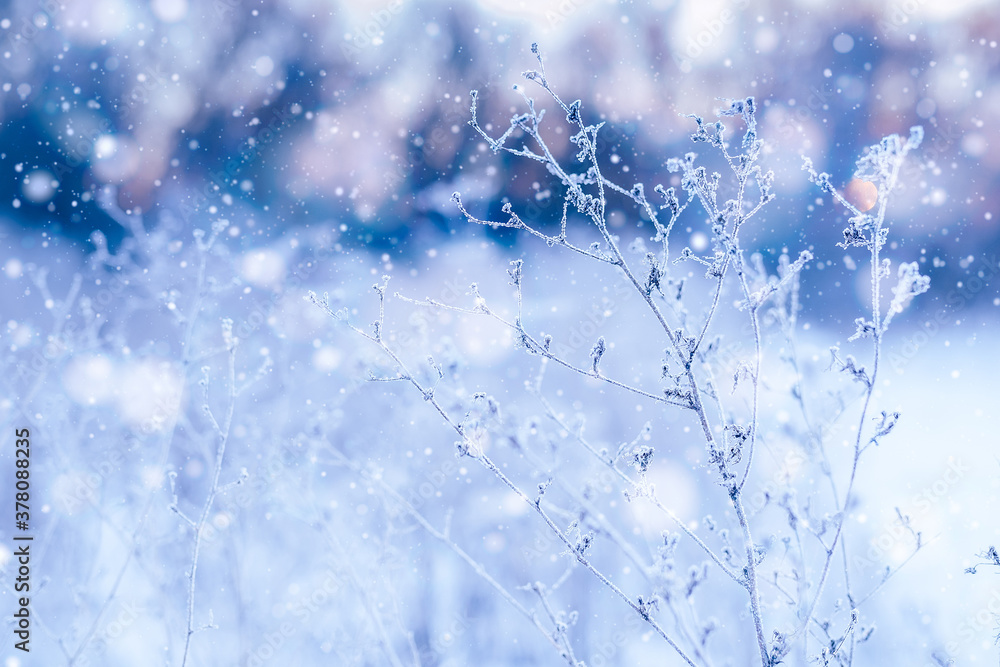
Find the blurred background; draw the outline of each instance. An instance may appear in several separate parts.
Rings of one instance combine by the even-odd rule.
[[[93,191],[106,183],[118,186],[122,207],[145,211],[168,208],[193,221],[218,213],[242,225],[242,242],[250,246],[292,227],[347,223],[351,244],[409,252],[463,227],[446,195],[475,186],[490,209],[498,209],[503,183],[511,197],[527,194],[535,177],[506,158],[490,162],[491,172],[470,167],[483,148],[467,124],[470,88],[483,90],[483,116],[502,126],[518,98],[509,90],[522,71],[536,66],[527,47],[537,41],[563,97],[584,99],[592,115],[607,121],[609,170],[629,166],[628,178],[655,184],[667,157],[684,152],[690,124],[680,113],[712,114],[718,97],[757,97],[781,201],[758,232],[760,244],[781,246],[809,235],[815,245],[838,238],[837,224],[811,222],[805,206],[814,196],[800,170],[802,153],[845,183],[861,148],[918,123],[927,131],[922,168],[908,179],[909,192],[897,213],[913,253],[956,256],[996,245],[997,135],[990,111],[1000,103],[998,14],[992,2],[972,0],[828,3],[731,0],[639,3],[575,0],[529,2],[254,2],[239,0],[133,2],[102,0],[86,2],[13,2],[4,10],[2,41],[2,213],[12,226],[49,230],[85,248],[92,229],[117,237],[121,230],[94,204]],[[953,280],[964,271],[955,262],[933,269]],[[540,220],[554,219],[553,211],[541,210]]]
[[[512,258],[526,259],[526,312],[568,340],[600,331],[628,350],[645,341],[626,321],[605,330],[605,316],[639,306],[608,299],[607,276],[508,230],[470,226],[449,199],[458,190],[472,214],[497,221],[506,200],[542,231],[557,232],[562,208],[558,183],[542,168],[491,151],[469,125],[470,89],[479,90],[479,121],[498,136],[524,103],[511,86],[537,65],[529,46],[538,43],[549,79],[564,100],[582,99],[585,119],[600,122],[604,173],[619,183],[670,184],[665,161],[693,149],[691,113],[713,119],[720,99],[753,96],[777,197],[745,232],[744,245],[762,251],[771,268],[782,251],[810,248],[817,259],[803,276],[802,352],[820,375],[832,343],[844,345],[870,298],[866,257],[836,247],[847,218],[805,178],[802,155],[846,185],[865,146],[922,124],[926,140],[909,163],[889,212],[892,263],[916,260],[933,285],[895,324],[879,399],[906,417],[858,483],[874,490],[852,516],[865,571],[877,584],[881,563],[900,564],[909,554],[890,528],[898,505],[914,514],[930,543],[873,603],[900,613],[873,640],[877,656],[908,656],[909,664],[996,663],[995,581],[961,572],[1000,534],[994,512],[1000,469],[997,410],[1000,214],[1000,10],[994,0],[822,2],[818,0],[479,1],[15,0],[0,8],[0,308],[8,382],[0,411],[5,427],[31,418],[57,446],[37,458],[51,556],[40,562],[48,587],[40,596],[39,663],[20,657],[4,643],[5,666],[71,664],[179,664],[177,640],[185,621],[180,593],[191,539],[168,508],[172,483],[191,516],[202,506],[215,451],[202,438],[199,364],[219,347],[219,318],[249,324],[241,370],[250,379],[263,359],[274,369],[246,401],[226,474],[267,480],[246,503],[221,501],[216,523],[227,536],[203,570],[220,626],[194,664],[262,664],[276,655],[310,664],[387,664],[386,644],[405,654],[408,627],[425,664],[469,664],[485,646],[493,664],[553,664],[554,654],[507,614],[446,549],[382,518],[364,485],[318,442],[333,442],[359,461],[397,467],[396,489],[418,489],[452,460],[452,436],[405,391],[361,382],[378,357],[302,301],[311,288],[371,320],[373,279],[390,272],[394,290],[460,302],[470,281],[510,307],[504,271]],[[464,365],[463,385],[512,401],[537,368],[501,329],[462,317],[421,318],[407,310],[391,315],[416,359],[427,350]],[[452,500],[423,508],[438,526],[480,495],[498,509],[454,529],[518,586],[543,552],[559,552],[487,476],[447,469],[460,488],[434,488]],[[689,441],[676,435],[661,471],[661,486],[685,520],[723,511]],[[647,418],[629,397],[610,397],[588,414],[596,437],[612,447]],[[665,654],[633,646],[594,659],[611,623],[580,644],[589,664],[652,664]],[[711,240],[700,209],[690,208],[673,243],[704,252]],[[529,86],[526,91],[549,109],[554,153],[570,161],[576,152],[549,100]],[[566,410],[578,414],[594,391],[562,380],[553,386]],[[298,610],[306,619],[263,659],[260,640]],[[302,602],[334,572],[344,608]],[[638,218],[626,201],[612,199],[609,221],[624,236]],[[203,253],[189,239],[222,219],[217,245]],[[581,583],[573,604],[591,612],[609,603]],[[777,402],[773,427],[779,441],[793,407]],[[642,538],[656,543],[660,524],[639,517]],[[638,374],[650,361],[634,354],[621,368]],[[761,462],[761,489],[782,462]],[[513,413],[529,422],[539,408],[514,404]],[[301,580],[286,581],[288,563],[300,568]],[[406,414],[394,428],[379,416]]]

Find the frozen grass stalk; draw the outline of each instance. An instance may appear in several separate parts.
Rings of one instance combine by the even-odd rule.
[[[597,336],[586,359],[576,360],[558,352],[551,335],[532,333],[524,320],[524,283],[531,268],[518,258],[506,272],[516,292],[516,317],[505,317],[471,285],[469,306],[394,295],[400,301],[423,308],[491,318],[511,331],[518,346],[539,360],[538,375],[524,386],[565,439],[610,470],[628,501],[645,502],[668,517],[706,560],[689,566],[687,578],[675,574],[678,535],[665,533],[659,555],[651,564],[626,539],[630,532],[603,519],[559,525],[559,510],[548,489],[559,489],[583,508],[591,502],[519,442],[511,444],[544,480],[530,493],[482,448],[482,432],[504,434],[511,424],[493,397],[475,392],[463,416],[436,395],[445,375],[435,363],[431,381],[411,369],[384,331],[389,276],[373,286],[378,298],[378,318],[368,330],[349,323],[347,310],[335,310],[328,297],[310,296],[320,308],[378,347],[393,367],[388,376],[370,379],[408,382],[458,436],[457,455],[474,460],[530,507],[550,534],[568,549],[563,554],[621,600],[687,665],[713,666],[712,654],[728,659],[752,637],[754,663],[766,667],[783,663],[794,650],[798,660],[852,666],[856,644],[869,638],[873,628],[859,609],[893,573],[865,596],[854,596],[844,531],[861,454],[891,432],[900,414],[884,412],[870,424],[882,339],[892,319],[930,285],[913,264],[901,264],[891,304],[884,315],[880,308],[881,283],[889,274],[889,262],[881,256],[888,231],[885,214],[905,156],[919,145],[922,131],[915,127],[907,139],[890,135],[858,161],[857,176],[878,188],[878,206],[873,215],[860,210],[806,161],[811,179],[852,213],[842,247],[861,246],[871,254],[872,315],[858,319],[852,340],[871,338],[871,371],[832,350],[836,368],[861,385],[859,426],[843,495],[823,443],[827,433],[812,413],[794,347],[800,276],[814,256],[807,250],[779,257],[777,275],[769,274],[763,256],[744,247],[741,233],[773,199],[773,173],[760,167],[764,143],[758,135],[755,99],[726,100],[714,123],[693,115],[693,142],[707,145],[725,165],[725,176],[699,165],[693,151],[664,163],[678,187],[653,186],[651,200],[643,183],[619,183],[604,174],[598,148],[602,123],[588,123],[581,101],[566,102],[551,87],[537,45],[531,45],[538,66],[523,77],[538,88],[568,128],[576,159],[556,157],[542,131],[545,112],[520,84],[514,87],[527,109],[512,116],[506,129],[496,137],[479,121],[479,92],[471,91],[470,125],[492,151],[540,164],[564,189],[557,234],[524,219],[513,202],[504,203],[502,220],[478,218],[457,191],[452,198],[462,216],[471,223],[520,231],[588,260],[610,266],[652,316],[665,351],[658,389],[613,376],[614,342]],[[657,461],[649,424],[611,451],[587,440],[581,427],[568,422],[544,395],[543,378],[552,366],[688,415],[704,444],[706,461],[731,510],[723,524],[707,516],[697,531],[659,499],[646,474]],[[816,517],[814,507],[799,508],[790,485],[782,498],[767,498],[764,508],[747,505],[763,423],[773,419],[762,408],[765,324],[776,322],[793,352],[783,354],[797,378],[789,393],[801,410],[813,458],[811,462],[830,481],[832,511]],[[583,665],[574,656],[570,630],[552,606],[554,587],[533,583],[519,589],[539,597],[544,623],[458,545],[409,506],[403,507],[423,529],[453,550],[513,607],[532,622],[570,665]],[[748,623],[723,641],[710,641],[723,632],[715,621],[701,622],[695,593],[708,578],[720,574],[739,599]],[[726,352],[716,325],[727,287],[734,286],[752,348]],[[675,224],[692,204],[702,210],[712,241],[707,254],[684,247],[674,256],[669,245]],[[599,543],[610,544],[640,568],[647,592],[631,594],[600,566],[593,552]],[[635,264],[626,259],[621,238],[609,228],[608,211],[612,197],[650,222],[627,248],[643,258]],[[686,306],[685,277],[674,266],[702,269],[708,285],[707,300],[696,316]],[[848,605],[835,605],[825,594],[836,552],[842,552]],[[757,517],[771,507],[788,517],[780,534]],[[783,543],[792,565],[767,557],[776,543]],[[726,118],[742,124],[742,135],[729,136]],[[741,387],[750,394],[745,407],[732,394]],[[848,408],[844,408],[829,418],[831,424]],[[811,652],[810,637],[819,641]]]

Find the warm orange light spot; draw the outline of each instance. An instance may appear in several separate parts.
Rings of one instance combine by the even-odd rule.
[[[871,182],[855,178],[848,183],[844,190],[845,199],[852,204],[862,212],[867,211],[875,206],[878,196],[878,190],[876,185]]]

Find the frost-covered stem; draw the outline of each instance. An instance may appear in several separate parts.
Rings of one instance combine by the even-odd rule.
[[[531,587],[538,597],[552,624],[558,628],[560,622],[548,601],[548,598],[540,582],[535,582]],[[560,632],[557,629],[556,634],[565,651],[564,655],[571,664],[575,665],[582,664],[577,661],[567,634],[565,631]]]
[[[758,414],[760,373],[762,356],[761,338],[757,304],[750,304],[750,316],[754,339],[754,363],[752,393],[752,408],[749,443],[747,450],[747,462],[742,476],[737,486],[738,490],[742,491],[750,472],[755,450],[756,435],[758,428]],[[745,297],[749,303],[751,298],[745,274],[741,266],[738,272],[739,278]]]
[[[433,300],[420,301],[411,299],[396,292],[395,296],[404,301],[420,306],[441,308],[467,314],[480,315],[486,315],[515,331],[520,340],[531,353],[537,354],[581,375],[591,378],[595,378],[614,386],[658,402],[686,408],[691,408],[689,404],[679,403],[616,380],[607,376],[602,373],[595,375],[593,371],[578,366],[556,355],[546,348],[544,344],[531,335],[521,326],[504,318],[482,304],[476,309],[471,309],[444,304]],[[316,301],[323,308],[323,303]],[[369,338],[367,334],[359,332]]]
[[[901,570],[915,557],[923,545],[919,545],[906,559],[886,574],[880,582],[867,594],[855,603],[855,607],[860,608],[866,602],[873,597]]]
[[[666,266],[669,261],[669,236],[677,216],[682,211],[686,208],[686,204],[678,209],[677,214],[671,216],[671,220],[666,226],[662,226],[658,219],[655,208],[650,203],[642,190],[637,194],[623,188],[602,175],[601,179],[605,187],[632,200],[641,207],[647,214],[657,230],[662,234],[662,254],[661,265]]]
[[[695,340],[694,349],[695,353],[700,348],[705,338],[721,300],[721,294],[730,262],[730,258],[727,254],[723,261],[719,276],[718,276],[712,300],[704,322]],[[709,204],[707,198],[699,195],[700,201],[713,218],[716,214],[715,207]],[[739,201],[742,205],[743,181],[740,182]],[[738,232],[738,226],[734,232],[734,242],[736,232]]]
[[[599,193],[597,200],[599,208],[588,215],[591,219],[607,244],[612,256],[610,263],[619,267],[650,308],[680,358],[684,360],[685,356],[681,349],[680,343],[651,296],[631,271],[614,238],[609,231],[604,218],[605,214],[606,198],[604,188],[605,180],[600,169],[596,152],[596,143],[592,140],[590,132],[577,111],[575,123],[586,138],[588,146],[587,154],[592,166]],[[525,127],[525,131],[533,138],[542,150],[543,156],[532,153],[535,159],[544,162],[569,190],[579,195],[583,194],[582,188],[565,170],[556,159],[538,131],[537,125],[540,118],[535,115],[532,107],[532,116],[535,121],[534,127]],[[539,83],[543,88],[567,114],[571,115],[571,110],[549,86],[544,77],[544,68]],[[482,131],[477,124],[473,125],[493,144],[497,143]],[[515,154],[523,155],[525,151],[506,150]]]
[[[748,158],[745,168],[737,166],[723,144],[721,149],[729,165],[736,176],[738,187],[736,199],[736,220],[733,227],[732,242],[738,245],[738,233],[743,222],[753,216],[765,203],[764,198],[744,217],[743,212],[743,205],[746,185],[750,166],[754,164],[760,149],[751,147],[752,154]],[[732,258],[727,254],[723,261],[711,304],[705,320],[695,342],[694,351],[698,350],[703,342],[719,305],[726,274]],[[704,190],[696,183],[695,188],[700,202],[711,217],[716,218],[719,212],[716,202],[712,200]]]
[[[723,145],[722,150],[737,179],[738,187],[736,199],[736,220],[733,227],[732,239],[738,253],[738,234],[743,223],[754,216],[770,199],[763,197],[746,215],[742,214],[747,181],[750,173],[750,168],[756,161],[759,154],[759,147],[752,147],[745,167],[740,167],[736,164]],[[731,258],[728,254],[723,261],[711,304],[705,321],[696,339],[694,350],[700,349],[721,299],[721,293]],[[696,184],[696,191],[701,202],[706,211],[714,218],[718,215],[717,205],[711,201],[705,193]],[[738,260],[742,265],[742,257]]]
[[[329,544],[337,550],[342,561],[345,565],[351,581],[357,589],[362,599],[364,608],[373,624],[380,643],[392,667],[404,667],[391,641],[387,630],[378,609],[379,605],[373,601],[368,587],[363,584],[359,575],[351,563],[351,558],[333,532],[329,530],[329,526],[322,522],[317,522]]]
[[[793,290],[793,299],[790,308],[790,320],[787,324],[786,337],[791,349],[788,359],[795,374],[796,390],[794,394],[807,429],[814,439],[816,446],[821,458],[821,469],[828,481],[835,507],[840,508],[840,501],[836,481],[824,443],[822,430],[814,425],[807,406],[801,389],[802,383],[801,371],[798,362],[798,355],[795,334],[795,313],[797,306]],[[841,535],[840,544],[844,573],[845,589],[850,590],[850,582],[849,561],[847,551],[846,536]],[[834,421],[842,414],[843,409],[833,417]]]
[[[650,489],[639,494],[639,485],[624,473],[613,463],[602,457],[598,451],[578,433],[574,433],[575,438],[604,464],[609,467],[639,495],[647,496],[653,504],[664,512],[700,545],[717,565],[738,584],[744,587],[744,582],[735,575],[708,546],[659,501]],[[634,549],[604,516],[602,512],[597,512],[573,487],[557,477],[554,481],[575,501],[587,510],[592,518],[598,522],[598,526],[623,552],[637,567],[645,579],[650,580],[649,567]],[[677,630],[688,642],[696,658],[709,667],[712,663],[709,657],[703,653],[685,625],[683,618],[677,611],[671,598],[667,602],[677,622]],[[574,432],[555,413],[552,407],[545,398],[540,395],[540,378],[535,390],[548,415],[563,429],[570,433]],[[542,470],[544,466],[537,456],[521,446],[520,450],[537,469]]]
[[[532,623],[558,651],[563,652],[563,648],[556,641],[550,632],[540,623],[535,615],[521,604],[506,588],[492,577],[482,564],[477,561],[444,533],[435,528],[418,510],[393,488],[386,483],[380,476],[366,475],[360,465],[331,445],[330,448],[340,461],[365,478],[373,481],[408,513],[426,532],[446,546],[471,567],[475,573],[497,592],[501,597]],[[577,664],[570,651],[569,655],[563,653],[563,657],[571,666],[576,667]]]
[[[650,492],[644,494],[652,504],[665,514],[690,538],[699,546],[722,571],[740,586],[745,587],[746,583],[723,562],[719,556],[670,509],[666,506],[656,497],[655,493]],[[616,466],[600,455],[596,448],[579,433],[568,425],[555,411],[547,400],[539,395],[540,400],[545,408],[548,416],[558,425],[573,436],[584,448],[611,470],[634,490],[639,490],[638,484],[624,473]]]
[[[578,550],[572,542],[554,522],[545,510],[541,509],[541,504],[532,500],[515,484],[484,454],[480,454],[475,457],[504,484],[530,506],[534,508],[536,512],[556,535],[567,547],[579,563],[592,573],[603,584],[619,597],[648,623],[675,651],[682,658],[686,664],[696,667],[694,662],[652,617],[649,612],[644,610],[601,572]]]
[[[135,555],[139,539],[148,519],[156,494],[155,490],[149,493],[145,502],[140,519],[132,533],[131,544],[126,557],[105,600],[84,637],[68,662],[68,667],[73,667],[80,658],[94,636],[101,621],[115,598],[126,573]],[[203,252],[195,287],[195,291],[198,295],[187,320],[184,334],[182,338],[182,366],[185,379],[192,359],[191,343],[193,332],[205,293],[205,279],[206,259]],[[176,422],[169,435],[165,440],[158,465],[162,469],[167,463],[177,431]]]
[[[762,350],[757,304],[753,302],[742,264],[742,259],[738,257],[737,269],[739,280],[749,307],[754,339],[754,350],[755,354],[753,384],[752,411],[750,430],[750,441],[747,453],[747,463],[741,478],[732,491],[731,496],[743,534],[748,555],[747,580],[758,643],[761,653],[763,667],[768,667],[770,664],[760,610],[760,599],[756,569],[756,550],[749,527],[742,501],[742,490],[750,472],[755,448],[755,438],[758,427],[759,384]]]
[[[750,530],[749,525],[739,489],[734,487],[731,492],[731,497],[741,529],[747,554],[747,587],[749,594],[756,637],[761,656],[762,667],[770,667],[771,663],[764,634],[760,602],[759,584],[756,569],[756,548]]]
[[[671,330],[659,308],[653,300],[651,293],[644,289],[629,268],[615,241],[604,224],[599,224],[598,228],[605,239],[618,266],[622,270],[653,312],[674,348],[679,358],[685,360],[685,372],[691,389],[692,405],[698,416],[705,437],[710,446],[714,446],[714,436],[703,404],[700,397],[700,390],[692,368],[690,353],[682,352],[679,339]],[[760,598],[756,570],[756,548],[742,502],[740,488],[734,487],[730,494],[740,525],[748,557],[746,587],[750,595],[755,629],[760,650],[763,667],[769,667],[769,659],[760,610]],[[594,143],[590,143],[591,159],[601,186],[601,195],[603,203],[603,186],[597,161]],[[600,212],[603,217],[603,204]]]
[[[692,368],[693,352],[683,346],[682,334],[671,329],[662,312],[653,299],[651,291],[644,288],[629,267],[614,237],[608,229],[605,219],[606,196],[604,188],[605,182],[597,157],[595,136],[598,129],[590,130],[580,116],[578,103],[570,109],[550,87],[545,78],[542,58],[537,56],[543,71],[530,77],[542,86],[580,130],[580,135],[586,143],[586,154],[591,164],[590,171],[598,187],[597,205],[586,213],[600,233],[608,248],[613,263],[622,271],[653,313],[678,357],[683,363],[691,394],[690,406],[697,414],[709,449],[715,448],[715,440],[709,420],[700,396],[700,389]],[[754,623],[762,654],[762,666],[767,667],[769,662],[759,609],[759,596],[754,559],[756,550],[740,497],[740,490],[734,484],[729,493],[740,519],[741,529],[748,555],[746,586],[751,596],[751,603],[755,610]],[[542,150],[543,155],[524,150],[503,149],[514,154],[530,157],[546,164],[549,168],[571,192],[582,198],[583,191],[579,183],[568,174],[554,157],[538,131],[539,116],[535,113],[533,103],[529,102],[530,113],[520,125],[535,141]],[[472,124],[490,143],[496,151],[503,147],[504,135],[499,142],[488,136],[479,126],[474,114]],[[747,172],[737,169],[740,186],[740,203]],[[716,210],[705,193],[698,192],[708,211]],[[738,231],[742,213],[739,209],[734,231]],[[530,118],[534,125],[528,126],[526,122]],[[475,109],[475,95],[473,95],[473,114]],[[727,160],[733,165],[730,156],[726,153]]]
[[[732,166],[738,177],[739,187],[737,198],[737,219],[734,225],[732,242],[734,246],[738,279],[750,313],[750,317],[754,339],[754,361],[752,407],[750,430],[750,440],[747,455],[747,463],[737,489],[741,491],[749,475],[755,450],[756,433],[758,429],[758,412],[760,371],[762,351],[758,310],[760,305],[752,299],[743,264],[742,250],[739,245],[738,235],[742,221],[742,209],[746,175]],[[731,165],[733,161],[728,157],[728,152],[723,149]],[[725,264],[723,270],[723,277],[719,278],[720,286],[724,277]],[[708,327],[707,321],[703,335]],[[718,290],[715,298],[718,300]]]
[[[541,506],[541,502],[532,500],[483,452],[475,450],[476,445],[468,439],[461,426],[452,419],[434,396],[433,390],[425,387],[411,374],[406,366],[394,351],[380,338],[373,337],[350,325],[352,329],[377,345],[394,361],[402,374],[403,378],[415,387],[427,402],[431,404],[447,424],[458,433],[467,449],[467,455],[474,459],[482,465],[535,511],[575,558],[603,584],[619,597],[648,623],[686,663],[692,667],[698,667],[684,651],[651,616],[648,611],[642,608],[612,582],[586,558]]]
[[[393,608],[393,619],[398,630],[405,637],[413,663],[413,667],[422,667],[423,663],[416,642],[414,632],[404,624],[399,602],[399,593],[391,580],[387,579],[386,582],[392,599],[391,600]],[[391,528],[391,524],[387,526],[387,534]],[[447,523],[445,530],[448,530]]]
[[[791,350],[789,361],[795,374],[795,380],[796,390],[794,394],[807,429],[814,439],[821,458],[821,469],[829,483],[835,506],[840,507],[839,495],[837,488],[836,481],[832,472],[832,466],[824,444],[822,431],[814,425],[802,393],[802,376],[798,361],[796,342],[793,335],[788,335],[787,339]],[[835,415],[834,420],[842,413]]]
[[[793,393],[796,399],[805,424],[808,431],[814,439],[821,458],[821,470],[828,481],[835,507],[840,508],[839,495],[831,464],[823,440],[823,434],[820,429],[814,426],[802,393],[802,376],[798,361],[798,353],[794,334],[795,318],[794,313],[797,306],[793,298],[790,320],[785,335],[791,349],[789,361],[795,374],[795,381],[796,389]],[[843,560],[845,589],[850,587],[849,563],[847,553],[846,540],[842,535],[840,545]],[[802,553],[802,545],[798,529],[794,529],[800,553],[800,558],[805,568],[805,559]],[[808,655],[808,635],[805,635],[805,643],[803,647],[803,654]],[[806,601],[804,590],[800,594],[800,610]]]
[[[648,579],[649,566],[633,547],[605,516],[603,512],[598,511],[576,488],[559,477],[555,477],[552,481],[575,502],[587,511],[588,515],[597,523],[597,527],[609,538],[636,567],[643,576]],[[514,447],[525,456],[526,460],[538,470],[544,470],[546,466],[539,456],[519,443],[513,442]]]
[[[880,290],[881,276],[880,255],[881,245],[880,234],[884,221],[889,196],[895,186],[902,160],[897,158],[893,163],[892,172],[887,181],[885,192],[881,194],[878,211],[871,237],[871,269],[872,319],[874,330],[872,335],[873,363],[872,372],[868,382],[858,425],[850,476],[845,492],[841,514],[833,539],[827,550],[827,555],[814,597],[804,620],[804,627],[815,612],[827,578],[835,549],[843,531],[846,520],[862,448],[862,440],[868,411],[875,389],[880,362],[882,333],[880,303]],[[848,582],[849,599],[851,595]]]
[[[181,667],[186,667],[190,648],[191,637],[199,630],[204,628],[195,628],[194,621],[197,568],[200,554],[203,530],[207,522],[219,489],[219,482],[223,465],[225,452],[229,436],[235,409],[236,395],[235,361],[236,349],[236,340],[234,339],[228,344],[228,368],[229,398],[225,416],[221,425],[213,418],[213,425],[218,443],[215,466],[211,485],[200,515],[194,527],[194,542],[188,575],[187,625]]]
[[[703,368],[707,374],[704,391],[705,395],[713,400],[719,413],[720,423],[726,423],[726,410],[721,400],[714,374],[709,364],[705,362]]]
[[[629,269],[615,241],[604,224],[599,224],[598,228],[604,237],[619,267],[626,275],[654,313],[667,335],[680,359],[685,359],[685,372],[691,388],[693,407],[698,415],[706,440],[710,446],[714,446],[714,438],[705,409],[700,396],[700,390],[692,369],[693,352],[682,354],[680,341],[669,328],[660,310],[652,299],[651,292],[644,289]],[[760,609],[759,586],[756,571],[756,548],[742,502],[740,485],[733,487],[730,494],[740,525],[747,553],[746,587],[750,596],[755,629],[762,660],[762,667],[769,667],[770,663]],[[603,223],[605,197],[602,178],[597,159],[595,142],[590,141],[589,152],[600,190],[601,209],[600,214]],[[746,176],[738,172],[740,189],[738,200],[741,204]],[[734,237],[739,232],[740,221],[738,217],[734,227]],[[758,372],[760,348],[758,330],[757,338]],[[582,130],[584,126],[582,120],[577,120]],[[719,276],[720,288],[724,276]],[[742,215],[742,210],[737,210],[737,216]],[[755,389],[758,380],[755,376]]]
[[[694,348],[696,352],[701,346],[707,334],[710,325],[721,299],[721,293],[723,286],[723,282],[728,266],[729,261],[727,257],[721,269],[722,274],[719,278],[714,293],[712,303],[711,303],[705,320],[696,338]]]
[[[880,351],[880,336],[876,333],[875,344],[875,356],[871,378],[871,383],[867,390],[860,418],[849,480],[847,485],[840,519],[832,541],[829,545],[825,545],[827,553],[813,600],[808,609],[799,632],[804,630],[809,620],[813,617],[827,579],[836,547],[842,534],[857,472],[861,449],[861,440],[868,409],[874,390],[874,383],[878,371]],[[873,251],[873,258],[877,257],[877,253]],[[849,587],[847,597],[851,598]]]
[[[770,665],[764,633],[760,605],[759,583],[756,571],[756,547],[742,501],[742,492],[735,483],[729,489],[730,498],[736,512],[747,554],[746,579],[744,583],[750,597],[751,607],[755,631],[762,658],[762,667],[769,667]],[[714,440],[711,435],[710,427],[705,416],[705,412],[699,397],[698,402],[700,409],[698,413],[703,430],[709,443],[714,445]]]
[[[675,599],[671,597],[666,603],[667,606],[674,618],[678,631],[682,637],[686,639],[691,646],[694,656],[699,660],[707,667],[715,667],[709,655],[702,652],[698,642],[692,634],[684,617],[678,611],[675,604]],[[697,615],[693,608],[693,605],[689,605],[694,622],[697,624]]]
[[[692,406],[699,414],[708,443],[713,445],[714,439],[708,419],[700,400],[698,384],[691,368],[691,352],[682,348],[680,336],[671,329],[662,312],[653,299],[651,292],[646,290],[629,267],[615,239],[608,229],[604,219],[606,200],[604,187],[605,181],[597,159],[596,144],[578,112],[574,113],[549,86],[545,78],[543,69],[539,83],[568,116],[576,115],[576,123],[587,142],[587,155],[599,190],[598,209],[588,214],[605,241],[611,254],[610,262],[619,268],[643,299],[654,315],[679,359],[685,360],[685,371],[692,393]],[[567,188],[578,195],[584,194],[581,186],[566,172],[553,155],[538,131],[539,117],[534,113],[533,105],[529,105],[534,126],[524,128],[542,150],[543,156],[530,152],[530,157],[545,163]],[[488,136],[478,125],[474,115],[472,124],[497,150],[503,145]],[[505,148],[508,152],[524,156],[526,152]],[[744,176],[741,184],[746,181]]]
[[[461,200],[460,194],[456,192],[452,194],[452,198],[467,221],[493,228],[509,228],[523,230],[545,241],[547,245],[559,245],[577,253],[604,263],[612,263],[610,259],[570,243],[565,236],[565,223],[559,236],[550,236],[530,226],[517,215],[512,213],[509,221],[495,221],[480,219],[468,212]],[[564,209],[564,224],[566,213]]]

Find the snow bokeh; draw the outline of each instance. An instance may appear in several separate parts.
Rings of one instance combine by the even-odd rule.
[[[716,550],[740,532],[691,415],[549,363],[539,385],[539,357],[527,354],[514,329],[471,309],[484,303],[509,322],[520,315],[509,262],[523,259],[521,319],[531,335],[549,334],[559,354],[586,368],[596,339],[606,339],[601,372],[659,391],[665,342],[643,299],[610,268],[520,232],[469,224],[450,199],[457,190],[472,216],[506,221],[505,203],[545,234],[558,234],[564,189],[543,166],[494,152],[469,124],[470,90],[479,89],[478,122],[496,137],[524,104],[510,86],[537,65],[529,45],[538,42],[552,86],[597,124],[603,172],[617,183],[682,187],[666,160],[694,149],[710,172],[726,166],[706,144],[691,145],[691,112],[712,119],[719,98],[755,97],[763,167],[775,171],[775,200],[743,231],[742,243],[773,272],[782,253],[814,255],[802,274],[796,355],[814,419],[845,411],[822,425],[836,480],[847,479],[859,410],[857,384],[831,370],[831,345],[867,364],[865,343],[848,341],[873,298],[866,252],[836,247],[851,212],[809,181],[801,157],[808,156],[861,212],[877,212],[881,194],[871,181],[854,177],[854,160],[884,136],[924,126],[924,144],[910,156],[888,210],[892,284],[905,261],[931,279],[930,290],[905,304],[886,336],[872,413],[900,411],[896,429],[865,452],[844,534],[852,586],[868,640],[853,647],[853,664],[996,664],[997,568],[965,573],[999,539],[997,425],[999,135],[992,119],[1000,99],[996,13],[990,1],[829,3],[801,0],[467,2],[156,1],[17,2],[0,9],[0,327],[4,359],[0,461],[0,604],[6,620],[0,654],[6,665],[545,665],[566,663],[526,616],[482,576],[483,571],[547,625],[548,613],[531,585],[544,583],[576,657],[590,666],[684,664],[639,616],[575,562],[529,504],[472,459],[456,457],[458,436],[380,349],[325,313],[314,298],[369,336],[380,311],[376,286],[389,275],[381,336],[471,440],[529,495],[541,492],[560,528],[582,542],[593,529],[592,561],[632,598],[651,594],[648,571],[678,534],[672,582],[698,578],[705,554],[650,501],[625,497],[623,483],[578,442],[612,453],[633,442],[654,448],[647,473],[621,466]],[[771,572],[794,560],[784,503],[829,508],[829,485],[804,455],[809,445],[786,340],[769,328],[763,357],[760,443],[744,495]],[[715,568],[690,598],[660,599],[655,617],[684,644],[711,625],[704,664],[760,665],[745,592]],[[32,431],[32,652],[14,648],[13,429]],[[716,325],[727,360],[719,392],[744,410],[750,391],[730,381],[753,351],[735,282],[723,293]],[[651,221],[622,198],[611,198],[606,216],[624,251],[636,238],[655,251]],[[712,255],[714,232],[694,204],[672,230],[671,251]],[[850,611],[839,555],[822,605],[835,639],[844,633]],[[531,89],[548,114],[543,131],[560,161],[576,159],[563,111]],[[796,612],[783,601],[795,582],[761,583],[768,634]],[[712,297],[702,267],[681,262],[691,319],[703,317]],[[570,217],[570,229],[584,248],[601,237],[582,217]],[[817,655],[826,641],[818,624],[808,642]],[[818,508],[802,531],[833,520]],[[922,537],[916,554],[901,514]],[[500,424],[490,421],[487,396],[499,406]]]

